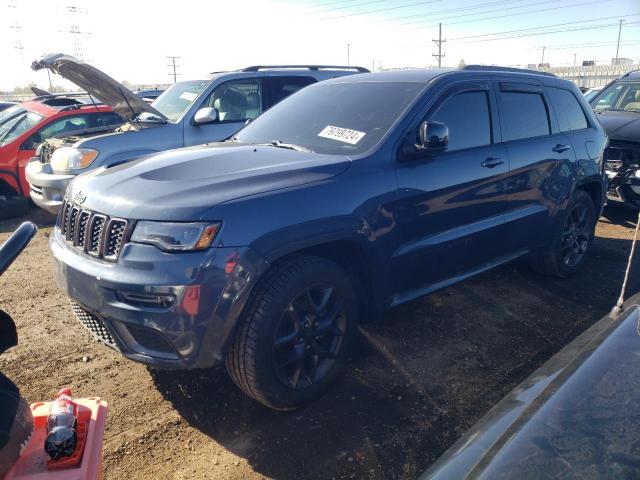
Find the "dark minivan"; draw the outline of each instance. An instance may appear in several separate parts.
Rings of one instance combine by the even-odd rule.
[[[551,75],[521,70],[477,66],[456,70],[419,70],[356,75],[321,82],[303,89],[261,115],[226,142],[169,151],[124,165],[100,169],[79,177],[69,186],[50,244],[60,285],[69,294],[76,317],[99,339],[131,359],[164,368],[199,368],[225,362],[232,379],[246,394],[275,409],[291,409],[317,398],[337,377],[358,323],[376,318],[380,312],[524,255],[538,271],[562,277],[575,273],[584,262],[604,200],[603,155],[607,137],[575,85]]]

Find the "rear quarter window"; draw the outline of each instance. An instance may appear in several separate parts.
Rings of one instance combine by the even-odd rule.
[[[587,128],[589,125],[585,114],[579,102],[571,91],[554,87],[547,87],[547,93],[557,117],[560,130],[565,132]]]

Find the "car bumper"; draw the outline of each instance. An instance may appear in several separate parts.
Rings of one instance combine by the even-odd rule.
[[[57,282],[71,300],[76,318],[87,327],[97,339],[117,350],[130,359],[161,368],[182,369],[211,367],[223,360],[240,314],[255,283],[268,264],[249,248],[211,248],[201,252],[179,253],[166,253],[153,246],[129,243],[125,244],[117,262],[108,262],[91,257],[65,242],[56,226],[49,243],[53,255]]]
[[[64,194],[68,185],[76,176],[72,175],[55,174],[49,164],[44,164],[37,160],[33,160],[27,164],[25,171],[26,178],[30,185],[30,196],[36,205],[56,215],[62,204]]]

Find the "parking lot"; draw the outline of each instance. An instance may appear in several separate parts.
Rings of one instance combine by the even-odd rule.
[[[274,412],[242,395],[222,369],[184,373],[151,371],[94,342],[72,316],[67,302],[53,281],[46,241],[55,219],[42,211],[33,209],[30,216],[0,223],[0,243],[22,220],[34,220],[41,228],[36,238],[1,280],[0,304],[16,318],[21,344],[0,358],[0,369],[22,388],[22,394],[31,402],[51,399],[60,386],[70,386],[77,396],[101,396],[110,403],[103,457],[105,479],[188,478],[299,478],[303,471],[305,478],[407,478],[417,476],[486,411],[531,372],[609,310],[617,298],[633,234],[634,214],[617,210],[608,211],[598,224],[594,248],[584,269],[571,280],[552,279],[532,273],[525,263],[512,263],[389,312],[381,323],[364,326],[344,381],[328,395],[303,410],[286,413]],[[640,275],[633,269],[629,291],[638,291]]]

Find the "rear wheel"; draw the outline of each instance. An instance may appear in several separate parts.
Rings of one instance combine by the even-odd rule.
[[[325,392],[338,377],[345,361],[348,344],[355,331],[357,311],[355,291],[347,274],[333,262],[317,257],[300,257],[277,268],[258,285],[238,328],[226,360],[227,370],[234,381],[247,395],[272,408],[282,410],[294,409],[316,399]]]
[[[590,196],[582,190],[576,190],[573,195],[566,209],[561,216],[555,232],[552,244],[532,258],[531,264],[534,269],[542,273],[562,277],[566,277],[575,273],[582,267],[588,250],[593,240],[596,221],[596,211]]]

